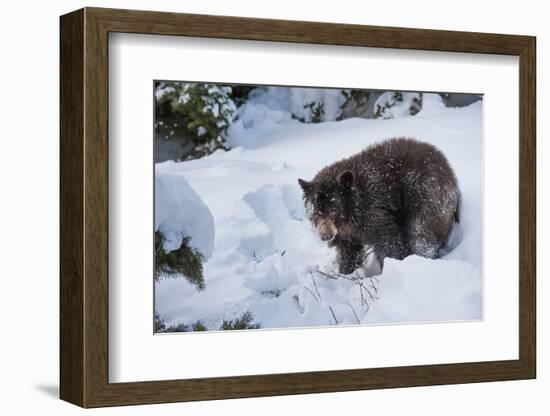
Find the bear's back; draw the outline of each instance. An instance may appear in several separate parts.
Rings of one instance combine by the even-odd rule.
[[[454,173],[443,153],[433,145],[410,138],[393,138],[369,147],[362,152],[350,158],[351,165],[356,174],[372,184],[377,182],[389,186],[393,184],[402,186],[412,191],[416,189],[425,196],[441,187],[456,187],[457,181]]]

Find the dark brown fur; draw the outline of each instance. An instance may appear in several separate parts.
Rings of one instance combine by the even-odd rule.
[[[312,223],[317,229],[321,238],[337,249],[340,273],[350,273],[364,262],[366,248],[372,249],[381,268],[385,257],[400,259],[415,254],[430,258],[437,258],[448,249],[447,244],[452,228],[459,220],[460,193],[455,175],[444,155],[432,145],[408,138],[395,138],[371,146],[358,154],[335,163],[321,170],[311,182],[299,179],[307,212]]]

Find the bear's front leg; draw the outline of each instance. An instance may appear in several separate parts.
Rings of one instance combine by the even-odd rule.
[[[348,241],[341,241],[336,244],[339,273],[344,274],[348,274],[352,273],[355,269],[361,265],[363,261],[363,248],[362,244],[354,242]]]

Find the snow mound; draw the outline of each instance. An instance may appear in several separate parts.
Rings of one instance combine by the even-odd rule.
[[[182,176],[176,176],[157,174],[155,180],[155,230],[163,233],[166,239],[164,243],[164,250],[171,251],[178,249],[181,245],[183,238],[190,237],[189,245],[201,253],[205,261],[211,257],[214,249],[215,230],[213,217],[210,211],[203,201]]]
[[[277,128],[280,124],[300,124],[299,119],[307,123],[311,123],[315,107],[320,111],[320,121],[336,121],[339,115],[341,106],[346,102],[341,89],[296,88],[284,87],[268,87],[255,89],[250,95],[248,101],[238,109],[238,118],[232,125],[226,142],[232,147],[241,146],[247,148],[255,148],[265,144],[264,137]]]
[[[431,93],[424,93],[422,97],[422,107],[420,111],[416,116],[424,116],[435,115],[449,111],[445,105],[443,99],[439,94]]]
[[[361,268],[351,275],[341,275],[329,268],[323,270],[316,266],[305,270],[300,274],[297,301],[301,310],[304,325],[328,325],[384,324],[471,320],[479,319],[482,315],[482,309],[480,269],[468,262],[456,260],[434,260],[411,255],[402,261],[386,258],[383,275],[368,278]]]
[[[403,323],[472,320],[479,319],[482,315],[482,283],[480,266],[461,260],[440,259],[434,260],[416,256],[410,256],[401,261],[393,259],[386,259],[384,266],[384,273],[378,278],[379,284],[377,289],[379,297],[376,306],[367,315],[363,323]]]

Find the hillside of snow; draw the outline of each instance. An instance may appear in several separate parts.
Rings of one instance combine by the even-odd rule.
[[[463,108],[445,108],[437,95],[424,94],[423,108],[417,115],[386,119],[355,119],[309,124],[297,122],[280,106],[268,102],[264,96],[239,108],[239,118],[230,129],[227,141],[233,149],[226,151],[221,150],[200,159],[181,162],[164,162],[156,165],[157,187],[171,184],[163,193],[194,193],[213,218],[213,227],[207,227],[213,242],[204,265],[205,290],[200,292],[184,279],[162,279],[155,285],[155,309],[168,326],[200,320],[210,329],[218,329],[223,319],[232,319],[249,310],[262,328],[453,321],[482,319],[482,101]],[[311,179],[323,167],[360,151],[369,145],[395,136],[407,136],[434,144],[446,155],[458,178],[463,200],[460,229],[462,239],[457,247],[442,259],[432,260],[412,255],[402,261],[386,259],[383,273],[375,277],[364,277],[360,269],[348,277],[336,274],[335,252],[319,239],[305,215],[298,178]],[[157,215],[162,212],[163,224],[174,223],[181,208],[176,202],[160,208],[157,200]],[[181,189],[173,177],[184,178]],[[186,196],[167,198],[185,202]]]

